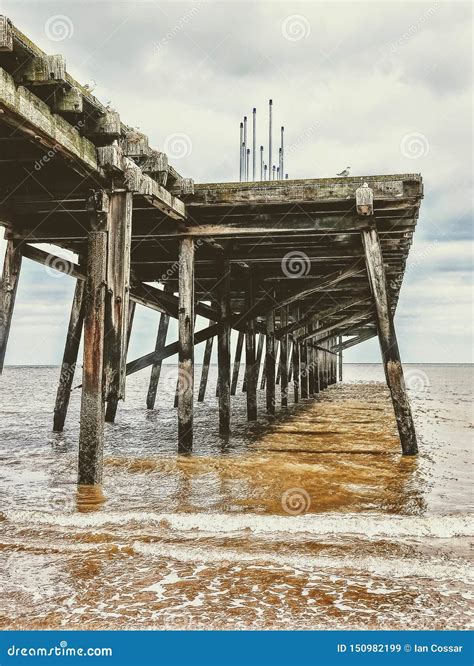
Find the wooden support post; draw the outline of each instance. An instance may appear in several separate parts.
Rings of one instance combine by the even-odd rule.
[[[275,375],[276,365],[275,342],[275,328],[274,311],[272,310],[266,314],[266,347],[265,351],[266,385],[266,410],[268,414],[275,414]]]
[[[314,369],[315,365],[314,361],[315,357],[315,350],[312,346],[308,346],[308,393],[310,397],[314,395],[315,391],[315,376]]]
[[[319,394],[320,390],[320,375],[321,357],[321,353],[319,349],[314,349],[314,395]]]
[[[291,346],[289,349],[289,356],[288,354],[289,362],[288,379],[289,385],[292,380],[293,374],[293,351],[294,341],[291,342]]]
[[[211,337],[206,340],[205,350],[204,353],[200,384],[198,398],[199,403],[204,401],[209,371],[210,362],[211,360],[214,337]],[[211,326],[214,322],[211,320],[209,320],[209,326]]]
[[[242,353],[243,346],[245,335],[243,331],[239,331],[237,341],[234,361],[232,377],[231,386],[231,395],[235,395],[237,387]]]
[[[288,404],[288,335],[284,334],[280,340],[280,353],[279,366],[280,372],[281,394],[281,406],[285,408]],[[281,328],[286,327],[288,322],[287,312],[287,308],[283,307],[280,311],[280,324]]]
[[[180,386],[180,374],[178,371],[178,375],[176,383],[175,391],[174,404],[174,408],[178,407],[179,398]],[[195,306],[194,317],[194,327],[196,323],[196,308]],[[218,394],[218,381],[217,383],[216,392],[216,397]]]
[[[301,394],[301,399],[308,399],[308,372],[307,351],[307,346],[304,342],[300,344],[300,372]]]
[[[341,348],[338,353],[338,364],[339,382],[343,382],[343,352]],[[342,336],[339,336],[338,340],[338,344],[341,345],[343,341]]]
[[[246,371],[245,375],[246,381],[247,415],[248,420],[252,421],[257,419],[257,395],[256,397],[258,375],[255,354],[255,327],[253,318],[247,321],[246,340]],[[245,297],[247,310],[253,307],[255,298],[254,291],[253,276],[250,274]]]
[[[297,403],[299,402],[299,393],[300,371],[300,351],[299,344],[295,339],[293,342],[292,356],[293,362],[293,378],[294,398],[294,402]]]
[[[8,240],[7,244],[3,268],[2,279],[0,285],[0,375],[3,370],[6,351],[13,313],[22,260],[21,241]]]
[[[256,377],[256,384],[257,386],[260,373],[260,368],[262,364],[262,360],[264,345],[265,337],[263,333],[259,333],[257,349],[256,362],[255,361],[256,371],[255,369]],[[262,379],[264,375],[264,366],[262,369]]]
[[[162,365],[162,360],[161,360],[153,364],[151,372],[149,386],[147,394],[146,403],[147,409],[154,409],[157,391]],[[169,315],[161,312],[155,346],[155,351],[160,351],[165,347],[168,328],[169,326]]]
[[[105,416],[105,421],[113,423],[115,420],[118,404],[118,398],[114,396],[109,398],[107,402]],[[125,354],[127,354],[131,335],[136,304],[134,301],[130,301],[128,309],[128,319],[126,339],[126,343]]]
[[[107,290],[106,309],[106,322],[104,348],[105,400],[114,402],[125,397],[126,358],[127,344],[127,331],[129,319],[128,312],[130,289],[130,260],[133,195],[130,191],[117,191],[110,194],[107,226],[108,232]]]
[[[178,366],[179,385],[178,408],[178,453],[188,453],[192,450],[193,440],[193,395],[194,373],[194,244],[193,238],[185,237],[180,240],[179,249],[179,297],[178,320]]]
[[[65,420],[67,414],[72,384],[76,367],[78,352],[82,333],[84,313],[84,300],[85,282],[77,278],[73,300],[64,351],[54,411],[53,428],[54,432],[63,432]]]
[[[218,335],[218,375],[219,397],[219,433],[225,435],[229,433],[230,429],[230,380],[231,350],[230,346],[231,340],[231,328],[230,319],[231,315],[230,288],[231,269],[229,260],[221,258],[218,263],[217,275],[219,276],[219,281],[217,287],[217,296],[220,318],[222,323],[222,327]]]
[[[78,481],[79,485],[91,485],[100,484],[102,480],[103,464],[104,416],[104,397],[103,370],[107,263],[107,224],[108,196],[102,191],[97,191],[88,200],[88,209],[91,213],[91,230],[88,234],[87,265],[87,273],[84,297],[84,337],[83,370],[79,443]]]
[[[373,226],[366,230],[362,231],[362,240],[364,246],[367,270],[374,300],[378,334],[387,383],[390,391],[399,433],[402,449],[404,455],[415,455],[418,451],[416,436],[412,415],[404,380],[403,372],[388,294],[382,253],[377,229]]]

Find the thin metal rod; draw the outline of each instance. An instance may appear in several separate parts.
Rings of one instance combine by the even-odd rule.
[[[239,153],[239,157],[240,161],[239,168],[239,178],[241,182],[242,180],[243,172],[243,157],[242,153],[243,135],[243,122],[241,122],[240,125],[240,134]]]
[[[249,172],[250,174],[249,168],[250,154],[250,150],[251,149],[247,148],[246,157],[246,180],[249,181]]]
[[[253,124],[252,147],[252,180],[255,181],[256,179],[256,108],[253,108]]]
[[[277,169],[278,175],[278,179],[282,178],[282,172],[283,174],[282,167],[282,157],[281,146],[279,149],[279,165]]]
[[[264,168],[264,180],[266,181],[268,179],[267,174],[268,168],[267,170],[267,166],[265,163]]]
[[[269,101],[269,153],[268,164],[270,169],[271,169],[272,161],[272,110],[273,104],[271,98]]]
[[[281,138],[280,153],[281,151],[280,160],[280,171],[281,177],[283,180],[284,168],[284,126],[281,126]]]
[[[246,162],[247,142],[247,116],[244,116],[243,124],[244,128],[243,137],[243,156],[244,164],[243,166],[244,170],[243,179],[244,181],[248,180],[248,171]]]
[[[263,146],[260,146],[260,178],[261,182],[264,178],[263,165],[263,150],[264,150]]]

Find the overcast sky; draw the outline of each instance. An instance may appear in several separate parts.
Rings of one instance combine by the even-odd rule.
[[[49,1],[33,2],[0,2],[0,10],[49,54],[64,53],[68,71],[80,81],[94,87],[94,95],[120,112],[123,121],[149,134],[151,146],[167,151],[177,171],[199,182],[238,180],[238,131],[240,118],[256,105],[262,127],[268,98],[273,98],[275,126],[286,125],[287,169],[290,178],[332,177],[349,163],[354,174],[422,173],[425,195],[395,318],[403,361],[410,362],[471,362],[472,290],[471,278],[472,92],[472,10],[469,3],[446,2],[191,2]],[[10,364],[58,364],[61,359],[75,280],[24,260],[6,362]],[[130,352],[131,359],[153,349],[159,315],[138,306]],[[375,339],[347,352],[347,361],[379,361],[381,356]],[[175,339],[176,328],[168,334]]]

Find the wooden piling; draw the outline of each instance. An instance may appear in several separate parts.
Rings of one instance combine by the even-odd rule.
[[[107,294],[106,303],[106,324],[104,346],[105,397],[108,402],[125,398],[126,356],[127,345],[128,311],[130,288],[130,260],[133,196],[132,192],[120,190],[109,195],[109,206],[107,226],[108,232]]]
[[[406,390],[398,345],[389,299],[382,253],[377,229],[372,225],[369,229],[362,231],[362,238],[365,254],[367,270],[375,306],[377,329],[387,383],[390,391],[399,433],[402,449],[404,455],[415,455],[418,451],[416,436],[411,410]]]
[[[218,399],[219,403],[219,433],[225,435],[229,433],[230,429],[230,394],[231,336],[230,315],[231,317],[230,286],[231,272],[229,260],[221,258],[218,263],[217,274],[219,277],[217,288],[217,296],[220,318],[222,325],[221,329],[218,335],[218,377],[219,395]]]
[[[84,337],[83,370],[80,425],[79,444],[78,480],[79,485],[93,485],[101,483],[103,470],[104,416],[104,397],[103,372],[106,282],[107,272],[107,228],[106,217],[108,206],[108,198],[104,192],[96,192],[88,199],[88,207],[91,213],[91,223],[92,229],[88,234],[87,265],[87,273],[84,297]]]
[[[253,421],[257,419],[257,368],[255,354],[255,323],[254,319],[248,319],[246,326],[246,362],[245,381],[247,408],[247,417],[249,421]],[[245,305],[247,311],[254,306],[254,287],[252,274],[249,274],[245,296]]]
[[[301,395],[301,399],[308,399],[308,350],[307,346],[305,342],[300,344],[300,373]]]
[[[338,376],[339,382],[343,382],[343,353],[342,348],[341,348],[338,353]],[[342,336],[339,336],[338,341],[339,346],[341,346],[343,341],[343,340]]]
[[[210,363],[212,355],[212,352],[214,337],[209,337],[206,341],[205,349],[203,357],[203,361],[201,375],[199,391],[198,396],[198,402],[203,402],[204,401],[207,384]],[[211,326],[214,322],[211,320],[209,320],[209,326]]]
[[[0,285],[0,374],[3,372],[4,362],[13,313],[16,295],[20,273],[22,260],[22,256],[21,241],[12,240],[8,240],[6,250],[4,261],[2,277]]]
[[[85,282],[77,278],[71,310],[61,368],[59,381],[54,410],[53,427],[53,431],[58,432],[63,431],[69,403],[72,384],[76,367],[79,347],[82,334],[84,311],[84,302]]]
[[[236,393],[238,381],[240,367],[242,352],[245,335],[243,331],[239,331],[237,341],[235,354],[233,368],[231,386],[231,396],[235,395]]]
[[[279,362],[281,391],[281,406],[285,408],[288,404],[288,335],[284,334],[280,339],[280,355]],[[288,323],[288,319],[287,306],[280,309],[280,326],[282,329],[286,327]]]
[[[158,360],[152,367],[146,401],[147,409],[154,409],[156,399],[157,391],[162,365],[162,360]],[[169,315],[161,312],[155,346],[155,351],[159,352],[163,349],[166,343],[167,332],[169,325]]]
[[[118,405],[118,398],[114,396],[109,398],[106,405],[105,417],[105,421],[112,423],[115,421]],[[126,340],[126,344],[125,353],[127,353],[131,336],[132,329],[136,303],[130,300],[128,308],[128,318]]]
[[[299,344],[296,340],[294,340],[292,350],[292,364],[293,380],[294,402],[297,403],[299,402],[299,392],[300,372],[299,351],[300,353]]]
[[[276,368],[275,347],[275,326],[274,311],[272,310],[266,314],[266,330],[265,339],[266,343],[265,352],[266,384],[266,410],[268,414],[275,414],[275,372]]]
[[[193,238],[185,237],[180,239],[179,248],[179,295],[178,318],[178,370],[179,376],[178,417],[178,452],[183,453],[188,453],[192,450],[193,440],[193,395],[194,373],[194,244]]]

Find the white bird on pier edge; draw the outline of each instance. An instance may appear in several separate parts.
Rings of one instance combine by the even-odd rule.
[[[346,177],[350,174],[349,173],[351,167],[349,166],[347,166],[343,171],[337,174],[337,176]]]

